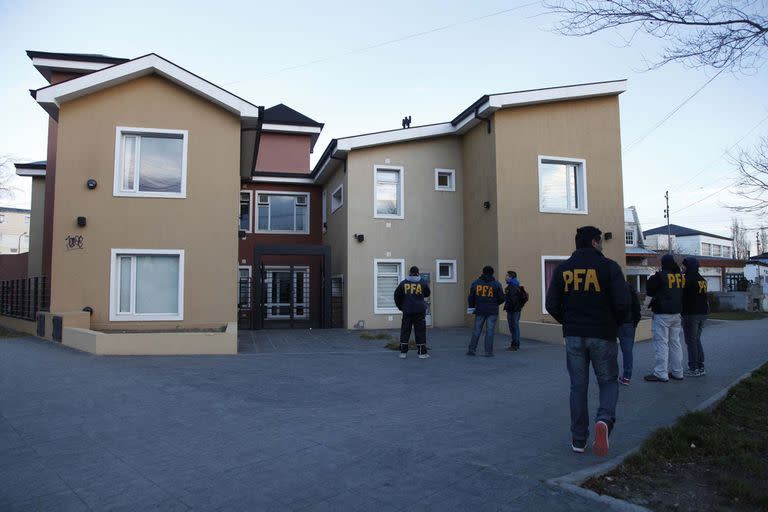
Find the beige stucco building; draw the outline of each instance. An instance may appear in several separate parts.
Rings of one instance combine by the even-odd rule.
[[[0,207],[0,254],[18,254],[28,252],[30,242],[31,220],[31,211],[26,209],[13,208],[7,207]]]
[[[557,264],[573,252],[576,227],[591,224],[614,236],[604,244],[604,254],[620,263],[624,261],[622,177],[618,96],[627,88],[624,80],[484,96],[450,122],[338,139],[332,142],[315,168],[315,179],[325,184],[327,227],[325,240],[335,250],[334,273],[344,277],[345,327],[390,328],[399,326],[399,316],[390,294],[412,264],[428,275],[432,286],[431,321],[434,326],[455,326],[467,323],[466,297],[470,282],[479,275],[484,264],[494,266],[501,281],[506,270],[516,270],[531,299],[522,312],[524,322],[551,322],[544,309],[543,300],[548,279]],[[343,198],[342,204],[335,204],[333,195]]]

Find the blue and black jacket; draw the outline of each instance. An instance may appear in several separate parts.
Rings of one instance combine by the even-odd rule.
[[[422,280],[420,276],[407,276],[398,286],[395,290],[394,295],[395,304],[400,311],[407,315],[419,314],[424,315],[426,312],[426,304],[423,300],[431,295],[431,291],[427,283]]]
[[[686,267],[685,280],[682,303],[682,315],[707,315],[709,312],[709,306],[707,298],[707,282],[705,278],[701,276],[699,272],[700,264],[696,258],[688,257],[682,262]]]
[[[683,291],[686,279],[682,274],[679,267],[672,256],[668,254],[662,257],[661,262],[661,270],[649,278],[646,287],[646,292],[648,296],[652,297],[651,308],[654,314],[678,314],[682,313]]]
[[[505,295],[501,283],[496,280],[493,275],[484,274],[471,283],[468,299],[468,306],[475,309],[474,314],[478,316],[491,316],[499,314],[499,305],[505,303]]]
[[[587,337],[616,341],[618,326],[624,322],[627,311],[630,307],[630,298],[621,268],[616,262],[606,257],[596,249],[590,247],[576,250],[570,258],[557,267],[553,274],[546,297],[546,309],[563,327],[564,336]]]

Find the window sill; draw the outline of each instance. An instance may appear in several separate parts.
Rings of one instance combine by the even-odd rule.
[[[372,218],[376,219],[397,220],[402,220],[404,219],[404,215],[383,215],[377,214]]]
[[[374,314],[381,315],[385,315],[402,314],[402,312],[396,308],[391,308],[393,309],[376,309],[374,310]]]
[[[137,193],[121,192],[116,191],[112,193],[114,197],[122,197],[145,198],[156,198],[179,199],[186,199],[186,193],[161,193],[139,192]]]
[[[456,278],[450,279],[446,279],[438,278],[436,281],[436,283],[457,283],[457,279]]]
[[[540,208],[539,211],[540,213],[551,214],[559,214],[582,215],[587,215],[589,210],[564,210],[548,209],[544,209]]]
[[[120,315],[110,314],[110,322],[132,322],[155,321],[183,321],[183,315],[175,315],[171,314],[163,315],[156,314],[138,315]]]
[[[268,230],[270,231],[262,230],[258,230],[252,233],[255,234],[262,234],[267,235],[271,234],[280,235],[299,235],[306,236],[311,234],[307,231],[297,232],[299,231],[282,231]]]

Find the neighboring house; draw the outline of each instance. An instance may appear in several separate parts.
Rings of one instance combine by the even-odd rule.
[[[65,319],[84,309],[91,311],[88,325],[94,330],[166,330],[219,328],[237,320],[235,271],[238,254],[236,231],[240,177],[254,169],[263,109],[152,53],[132,60],[93,55],[29,53],[34,65],[52,84],[31,92],[34,98],[50,115],[44,215],[43,274],[50,276],[50,315]]]
[[[645,294],[647,282],[648,278],[655,273],[656,268],[651,266],[651,262],[656,258],[657,253],[647,248],[636,209],[633,205],[624,209],[624,237],[626,261],[626,275],[627,279],[635,288],[640,294]]]
[[[23,209],[6,207],[0,207],[0,254],[19,254],[28,252],[29,248],[30,233],[31,211],[27,209]]]
[[[668,232],[672,238],[672,248],[676,253],[699,256],[705,256],[728,259],[734,257],[732,238],[721,236],[673,224],[669,225],[669,231],[666,225],[655,228],[643,232],[647,247],[656,250],[667,250]]]
[[[27,163],[15,163],[16,173],[19,177],[30,177],[32,181],[30,222],[28,232],[29,248],[27,276],[32,277],[44,276],[42,268],[45,206],[46,170],[46,160]]]
[[[523,313],[523,320],[540,321],[549,318],[544,309],[544,295],[554,268],[573,253],[575,228],[592,223],[613,236],[604,245],[606,255],[622,263],[625,257],[622,236],[622,185],[618,96],[627,88],[624,80],[482,96],[450,122],[333,139],[312,172],[314,182],[323,184],[326,201],[324,216],[328,228],[323,240],[333,249],[333,274],[344,284],[344,327],[389,328],[398,326],[399,314],[393,302],[393,290],[412,264],[428,276],[433,292],[429,319],[434,326],[455,326],[467,323],[466,298],[470,282],[480,274],[483,265],[492,265],[502,281],[506,270],[515,269],[531,297]]]
[[[756,283],[760,285],[765,295],[768,296],[768,252],[751,257],[747,262],[744,271],[745,278],[752,282]]]

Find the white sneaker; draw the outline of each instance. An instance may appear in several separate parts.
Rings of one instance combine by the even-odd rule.
[[[407,357],[407,353],[400,352],[402,353],[399,354],[399,358],[401,359],[405,359]]]
[[[420,359],[426,359],[430,357],[430,355],[428,354],[419,354],[418,357]]]

